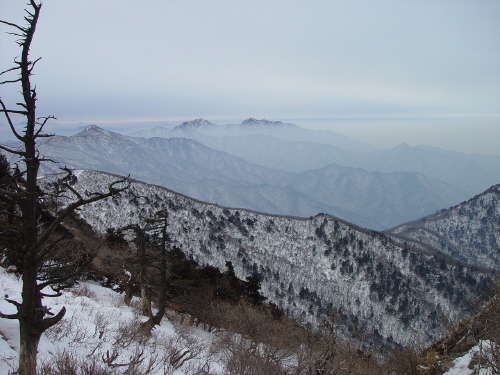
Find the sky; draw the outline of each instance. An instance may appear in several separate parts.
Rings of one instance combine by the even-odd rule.
[[[176,124],[196,118],[204,118],[219,124],[240,122],[250,117],[291,122],[307,128],[329,129],[383,147],[392,147],[402,142],[412,145],[425,144],[469,153],[500,154],[500,1],[494,0],[347,0],[264,0],[119,0],[91,0],[79,1],[45,0],[32,47],[32,58],[42,57],[32,78],[38,89],[40,115],[56,115],[60,124],[94,123],[125,132],[165,124]],[[0,70],[8,69],[20,51],[6,26],[0,26]],[[22,24],[24,1],[0,0],[0,19]],[[4,85],[0,89],[1,99],[13,105],[18,89]]]

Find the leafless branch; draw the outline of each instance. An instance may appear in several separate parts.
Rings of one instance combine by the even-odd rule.
[[[39,123],[39,128],[35,135],[35,137],[42,136],[48,136],[46,135],[40,135],[40,134],[44,127],[50,119],[52,119],[56,120],[56,117],[52,115],[45,117],[41,117],[37,119],[38,125]],[[41,123],[39,122],[42,118],[43,120]]]
[[[18,134],[10,117],[9,113],[12,113],[12,111],[8,111],[2,99],[0,99],[0,104],[2,108],[1,112],[4,112],[5,116],[6,117],[12,132],[16,137],[18,139],[22,141],[24,138]]]
[[[3,198],[8,197],[16,197],[21,198],[25,196],[24,192],[12,191],[6,190],[2,188],[0,188],[0,194],[3,195]]]
[[[0,72],[0,75],[2,75],[9,72],[16,70],[19,70],[20,69],[19,65],[18,67],[13,67],[2,72]]]
[[[17,78],[19,79],[11,80],[7,80],[0,82],[0,85],[11,83],[13,83],[20,82],[21,80],[21,78]],[[14,111],[9,111],[12,112]]]
[[[1,312],[0,313],[0,318],[9,319],[18,319],[19,317],[19,313],[13,314],[5,314]]]
[[[27,29],[10,22],[5,21],[1,20],[0,19],[0,23],[2,23],[6,25],[11,26],[16,28],[25,34],[26,34],[27,30]]]
[[[21,151],[19,151],[13,150],[5,146],[1,145],[0,144],[0,149],[1,149],[10,153],[22,156],[24,156],[24,153]]]
[[[45,330],[58,323],[64,316],[66,311],[66,307],[63,307],[59,312],[58,314],[50,318],[46,318],[41,321],[40,324],[40,329]]]
[[[14,305],[15,306],[19,309],[21,307],[21,303],[17,302],[17,301],[5,298],[5,301],[9,303]]]
[[[33,70],[37,62],[41,60],[43,58],[41,57],[40,57],[35,60],[36,61],[30,62],[30,69],[29,67],[28,71],[31,76],[31,73]]]
[[[93,260],[97,254],[99,248],[107,241],[105,239],[99,243],[93,250],[93,251],[87,254],[87,259],[81,264],[72,272],[61,277],[51,278],[44,282],[39,284],[37,288],[41,290],[48,286],[62,283],[81,274],[85,269]]]

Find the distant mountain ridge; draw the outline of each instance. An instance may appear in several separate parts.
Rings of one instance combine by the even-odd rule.
[[[184,122],[173,129],[193,129],[210,128],[214,128],[218,126],[213,123],[209,121],[208,121],[201,118],[190,121],[188,121]]]
[[[40,154],[60,163],[43,163],[40,173],[54,173],[61,166],[99,170],[130,176],[147,182],[161,185],[195,198],[231,207],[240,207],[271,213],[298,216],[311,216],[324,212],[372,229],[384,229],[414,219],[459,202],[468,196],[460,189],[416,173],[387,173],[373,172],[331,164],[321,169],[299,173],[293,173],[271,169],[249,163],[242,159],[207,147],[191,139],[179,138],[143,138],[126,136],[108,131],[94,125],[73,136],[67,137],[57,136],[41,140],[38,145]]]
[[[363,152],[377,149],[368,144],[342,135],[331,131],[321,130],[312,130],[306,129],[294,124],[279,121],[259,120],[252,118],[245,120],[239,124],[235,124],[217,125],[201,118],[190,121],[187,121],[172,129],[159,127],[149,130],[144,130],[128,134],[129,136],[146,138],[157,137],[169,138],[178,137],[190,138],[197,140],[201,136],[216,136],[220,137],[233,136],[242,136],[256,134],[263,134],[281,138],[290,141],[305,141],[331,145],[357,151]]]
[[[353,140],[331,132],[311,131],[301,128],[296,125],[273,121],[249,119],[240,124],[226,125],[216,125],[201,119],[186,122],[173,129],[159,128],[134,133],[131,135],[146,137],[180,137],[193,139],[211,148],[229,153],[242,158],[249,162],[273,169],[296,173],[320,169],[331,164],[354,168],[361,168],[371,172],[417,172],[463,189],[465,193],[462,199],[478,194],[493,185],[500,182],[500,155],[492,156],[470,155],[423,145],[412,147],[404,143],[391,149],[383,150],[375,150],[362,143],[352,143]],[[244,122],[249,124],[248,129],[242,130]],[[211,126],[199,126],[208,122]]]

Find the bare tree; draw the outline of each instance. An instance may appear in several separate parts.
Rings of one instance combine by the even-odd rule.
[[[29,53],[42,5],[30,0],[24,19],[28,25],[24,27],[1,19],[0,22],[14,29],[11,34],[19,38],[17,42],[22,50],[20,58],[15,59],[13,67],[1,73],[0,76],[17,75],[10,79],[3,80],[0,84],[20,84],[22,99],[17,105],[16,109],[9,109],[0,97],[0,112],[3,112],[13,134],[22,144],[22,148],[14,149],[0,145],[0,149],[17,155],[26,169],[10,175],[10,183],[3,186],[0,190],[0,194],[8,209],[2,210],[1,214],[6,220],[0,234],[3,240],[16,239],[15,245],[11,240],[10,259],[22,274],[22,292],[21,301],[6,299],[18,309],[15,314],[0,313],[0,318],[15,319],[19,320],[20,340],[19,367],[17,372],[21,375],[35,375],[38,343],[43,332],[60,321],[66,312],[64,307],[54,315],[42,302],[43,297],[58,295],[58,285],[75,276],[90,262],[95,254],[96,249],[87,252],[85,257],[79,261],[71,271],[56,275],[42,272],[51,256],[53,246],[67,237],[55,233],[65,219],[78,208],[89,203],[115,195],[128,187],[128,179],[123,179],[110,184],[106,192],[87,194],[81,194],[71,184],[71,171],[66,170],[67,176],[58,182],[58,193],[73,197],[73,201],[51,215],[44,205],[47,196],[38,187],[37,180],[40,163],[45,160],[37,152],[36,143],[39,138],[51,136],[43,133],[44,127],[53,116],[37,117],[36,111],[37,93],[31,82],[31,76],[36,63],[41,60],[30,61]],[[22,132],[18,131],[14,125],[11,115],[20,115],[25,117],[26,123]],[[56,294],[46,295],[43,290],[48,287],[52,287]]]
[[[143,325],[144,331],[150,331],[154,325],[159,325],[163,317],[166,306],[167,280],[167,266],[166,261],[167,251],[167,247],[171,240],[167,230],[168,222],[168,211],[159,211],[153,219],[146,220],[145,225],[132,224],[120,229],[117,233],[130,230],[134,232],[137,255],[130,262],[138,267],[140,290],[141,290],[142,314],[150,318]],[[158,310],[156,314],[152,315],[151,302],[151,294],[153,287],[147,277],[151,268],[158,271],[157,281],[158,299]],[[150,252],[146,251],[148,247],[151,247]]]
[[[167,248],[171,242],[171,239],[167,230],[168,222],[168,211],[159,211],[156,215],[156,219],[152,221],[157,223],[156,229],[160,231],[157,247],[158,252],[157,261],[157,267],[159,271],[159,284],[158,311],[147,320],[143,325],[143,330],[150,331],[156,325],[160,324],[164,314],[166,306],[167,282]]]

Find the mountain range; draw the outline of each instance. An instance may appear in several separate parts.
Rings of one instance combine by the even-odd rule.
[[[249,162],[270,168],[297,173],[319,169],[334,163],[345,167],[360,168],[374,172],[417,172],[464,189],[467,193],[463,198],[470,197],[483,191],[497,182],[500,175],[500,156],[470,155],[423,145],[411,147],[404,143],[391,149],[383,150],[376,150],[371,146],[330,131],[316,131],[304,129],[296,125],[264,120],[248,119],[239,124],[229,125],[217,125],[203,119],[185,122],[172,129],[160,127],[129,134],[146,138],[157,137],[170,138],[177,137],[193,139],[207,146],[242,158]]]
[[[237,207],[275,214],[308,217],[321,212],[336,216],[364,227],[381,230],[433,213],[440,209],[456,204],[471,196],[470,189],[430,177],[420,172],[393,171],[388,173],[330,163],[320,168],[297,172],[274,169],[253,163],[223,151],[211,148],[191,138],[145,138],[126,136],[91,125],[79,133],[68,137],[56,136],[40,140],[38,147],[40,155],[58,162],[42,164],[41,174],[58,172],[61,166],[75,168],[99,170],[133,177],[146,182],[160,185],[197,199],[230,207]],[[308,131],[291,124],[278,123],[252,119],[239,125],[220,130],[217,126],[204,120],[184,123],[170,131],[196,134],[214,130],[222,134],[239,131],[272,133],[275,135],[259,134],[231,136],[229,144],[235,139],[243,140],[262,139],[271,142],[285,142],[298,152],[301,147],[332,147],[344,156],[344,164],[347,155],[363,155],[325,144],[297,142],[275,138],[276,134],[285,134],[287,129],[302,134],[304,139]],[[494,168],[489,160],[477,157],[478,162],[470,162],[482,186],[486,183],[484,175],[491,179]],[[255,147],[255,155],[274,148],[273,144],[248,143],[247,148]],[[436,166],[440,160],[437,156],[427,164]],[[214,136],[203,136],[207,139],[224,141]],[[332,140],[337,136],[332,132],[325,140]],[[404,155],[397,158],[392,154],[391,159],[405,160]],[[404,146],[410,154],[416,149]],[[422,148],[417,150],[419,155],[426,155]],[[316,137],[316,133],[312,131],[308,138]],[[467,156],[461,154],[459,161]],[[405,155],[400,149],[398,154]]]
[[[134,181],[129,190],[117,196],[82,207],[78,214],[99,233],[104,234],[110,228],[120,228],[133,223],[142,224],[161,209],[169,212],[168,230],[173,240],[173,245],[177,246],[188,256],[201,264],[225,269],[227,260],[233,263],[236,275],[242,279],[252,275],[260,276],[263,295],[303,323],[317,325],[335,311],[340,315],[339,328],[345,337],[354,339],[358,331],[366,344],[379,347],[419,342],[427,345],[443,334],[449,318],[464,316],[470,309],[469,303],[482,291],[492,276],[493,270],[468,264],[473,255],[462,254],[463,262],[455,257],[453,251],[444,254],[422,246],[422,239],[414,240],[409,236],[402,241],[399,231],[397,235],[364,229],[329,215],[321,214],[308,218],[297,218],[259,213],[247,210],[226,208],[192,199],[159,186]],[[500,212],[497,187],[470,201],[462,203],[462,210],[469,212],[467,220],[475,226],[491,221],[484,231],[490,231],[496,219],[488,215],[488,210]],[[91,192],[102,191],[117,177],[99,171],[75,171],[72,181],[75,190]],[[42,190],[49,191],[61,175],[48,175],[39,180]],[[492,254],[496,253],[489,235],[476,238]],[[479,204],[489,199],[490,205]],[[57,203],[65,205],[62,197]]]
[[[280,121],[259,120],[252,118],[245,120],[239,124],[218,125],[204,119],[200,118],[190,121],[186,121],[172,129],[162,127],[158,127],[148,130],[131,133],[128,135],[146,138],[158,137],[167,138],[172,138],[176,137],[196,139],[201,136],[233,137],[253,135],[257,134],[271,136],[290,141],[302,141],[325,144],[350,150],[363,152],[376,149],[368,144],[331,131],[305,129],[297,125],[289,123],[284,123]]]

